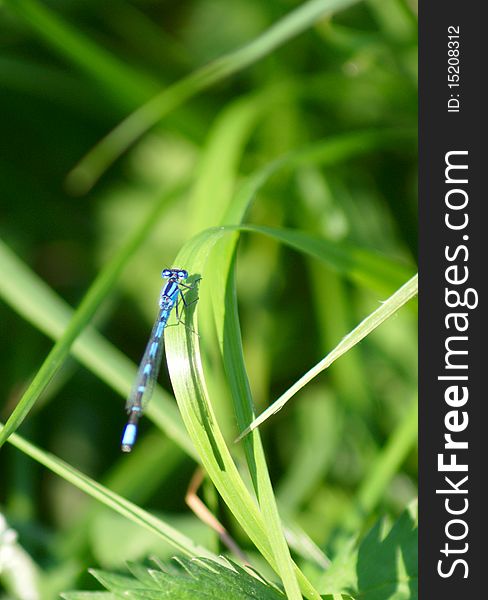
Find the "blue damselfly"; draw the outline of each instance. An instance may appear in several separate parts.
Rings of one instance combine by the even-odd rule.
[[[155,322],[133,386],[125,406],[129,416],[123,432],[121,446],[122,452],[131,452],[136,439],[139,419],[152,394],[159,373],[163,351],[164,342],[163,333],[172,310],[175,306],[178,319],[178,306],[180,298],[186,306],[182,288],[191,289],[192,286],[182,283],[189,277],[186,270],[173,268],[162,270],[162,277],[168,280],[161,291],[159,301],[159,311]]]

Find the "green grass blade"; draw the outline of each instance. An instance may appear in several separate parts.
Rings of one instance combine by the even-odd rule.
[[[246,145],[258,120],[266,110],[270,108],[277,95],[262,93],[247,96],[229,104],[218,116],[210,129],[200,161],[195,184],[192,190],[188,212],[190,217],[187,227],[191,232],[197,233],[216,224],[224,224],[223,219],[226,211],[232,204],[234,188],[238,175],[239,164]],[[209,198],[212,198],[212,209],[209,211]]]
[[[191,212],[192,216],[191,229],[199,231],[220,221],[222,225],[239,223],[254,194],[246,194],[233,203],[233,187],[237,178],[238,163],[245,144],[257,119],[274,105],[279,97],[274,89],[267,93],[247,97],[231,104],[219,116],[210,132],[200,166],[200,175],[192,195]],[[220,352],[223,361],[227,382],[217,387],[215,379],[222,373],[212,368],[212,406],[219,418],[219,425],[223,432],[235,432],[235,421],[229,412],[230,404],[227,399],[230,387],[234,405],[244,404],[249,408],[242,421],[242,428],[252,418],[252,404],[243,361],[235,298],[227,282],[233,280],[233,259],[238,237],[237,233],[219,241],[217,251],[208,256],[205,266],[207,272],[214,273],[209,302],[201,301],[198,308],[201,331],[208,350],[210,341],[215,339],[214,326],[216,330],[219,350],[214,350],[211,356]],[[295,570],[283,532],[283,527],[278,512],[262,446],[257,435],[254,444],[249,443],[248,464],[252,465],[251,474],[260,508],[264,518],[264,524],[281,578],[290,597],[301,597],[296,579]],[[208,210],[208,197],[212,197],[212,211]]]
[[[20,19],[29,25],[43,41],[51,47],[63,58],[68,60],[76,65],[101,85],[117,104],[122,104],[124,108],[129,109],[147,100],[157,89],[155,82],[142,75],[140,71],[131,69],[124,63],[116,58],[83,34],[44,4],[33,0],[5,0],[4,5]]]
[[[274,24],[266,31],[243,47],[212,62],[169,87],[142,106],[123,121],[85,156],[71,172],[69,178],[69,185],[80,192],[89,190],[112,163],[136,141],[170,112],[201,91],[227,78],[263,58],[274,50],[313,25],[318,19],[347,7],[358,0],[309,0]]]
[[[233,397],[233,401],[236,411],[238,428],[240,429],[254,416],[251,392],[245,369],[236,298],[232,254],[228,257],[221,253],[219,247],[219,257],[223,257],[229,264],[227,271],[222,271],[217,283],[222,281],[222,272],[230,272],[226,285],[220,291],[213,286],[214,310],[218,336],[222,341],[222,355],[226,372]],[[293,591],[296,587],[296,580],[293,563],[283,530],[261,440],[259,435],[253,435],[253,438],[248,440],[245,447],[247,460],[259,505],[263,515],[266,532],[280,570],[280,575],[289,596],[293,598]],[[220,263],[220,267],[225,268],[225,264]]]
[[[234,225],[241,222],[247,209],[259,191],[276,173],[286,170],[296,170],[302,166],[319,165],[326,167],[334,166],[356,157],[366,155],[373,151],[394,147],[401,143],[410,143],[415,141],[415,131],[408,129],[394,129],[387,128],[380,130],[362,130],[335,135],[290,152],[278,157],[249,175],[239,187],[222,221],[222,225]]]
[[[185,424],[205,468],[219,492],[241,526],[265,558],[277,573],[282,575],[282,565],[277,564],[273,544],[275,540],[268,539],[268,532],[261,513],[239,474],[227,446],[217,421],[207,389],[198,337],[188,328],[179,327],[168,330],[166,338],[168,366],[176,398]],[[187,322],[192,318],[193,311],[198,314],[204,303],[210,302],[212,275],[206,271],[206,265],[213,247],[220,238],[228,232],[228,228],[214,228],[206,231],[190,240],[182,249],[177,258],[178,263],[185,265],[194,276],[202,275],[203,279],[198,292],[200,299],[196,305],[191,305],[186,314]],[[286,573],[286,580],[290,597],[300,597],[293,579],[298,578],[303,593],[310,598],[318,598],[317,593],[297,568],[293,567],[294,572],[292,580]]]
[[[204,556],[218,560],[216,556],[205,548],[196,544],[191,540],[163,521],[120,496],[79,471],[67,463],[55,456],[40,449],[16,434],[12,434],[7,441],[27,455],[79,489],[106,506],[159,536],[180,552],[188,556]],[[4,426],[0,424],[0,435]]]
[[[357,344],[417,294],[418,290],[418,276],[415,275],[399,289],[377,309],[367,317],[354,329],[329,353],[316,365],[311,369],[292,386],[247,427],[241,432],[236,441],[240,440],[278,411],[302,388],[348,350]]]
[[[413,269],[381,254],[342,242],[328,240],[322,236],[315,236],[298,230],[282,229],[261,226],[243,225],[240,230],[264,234],[297,250],[325,262],[337,271],[355,283],[383,294],[390,293],[399,287],[405,280],[413,275]]]
[[[0,448],[8,436],[18,428],[40,395],[46,388],[67,357],[74,342],[93,317],[97,309],[110,292],[120,273],[132,255],[147,236],[149,231],[154,225],[158,216],[167,203],[175,194],[164,194],[122,247],[93,283],[79,307],[74,313],[65,330],[48,355],[31,383],[14,410],[0,434]],[[12,295],[12,291],[20,293],[24,302],[26,293],[26,287],[15,288],[15,282],[18,282],[19,265],[18,261],[12,260],[12,254],[4,247],[0,255],[0,272],[2,285],[10,291],[12,304],[16,302],[16,295]],[[29,300],[35,303],[36,297]]]

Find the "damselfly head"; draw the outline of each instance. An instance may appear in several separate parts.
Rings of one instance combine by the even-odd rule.
[[[162,272],[162,277],[165,278],[169,278],[174,277],[180,279],[187,279],[188,277],[188,273],[186,270],[173,268],[175,269],[164,269]]]

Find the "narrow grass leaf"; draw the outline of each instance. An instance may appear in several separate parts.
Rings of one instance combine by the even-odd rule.
[[[73,63],[98,82],[110,95],[113,100],[126,109],[132,109],[137,105],[145,101],[156,92],[157,83],[142,75],[141,71],[132,69],[86,36],[43,3],[33,0],[5,0],[3,4],[20,19],[35,31],[39,38],[52,48],[64,59]]]
[[[12,434],[8,439],[9,443],[77,488],[106,506],[164,539],[168,543],[172,545],[175,549],[190,557],[197,556],[205,556],[209,558],[217,559],[217,557],[203,547],[198,545],[163,521],[115,493],[79,471],[64,461],[55,456],[40,449],[16,434]],[[4,426],[0,423],[0,433]]]
[[[276,94],[272,93],[244,99],[232,104],[220,115],[211,132],[201,163],[201,174],[198,178],[192,198],[193,230],[198,231],[219,221],[223,224],[239,224],[252,195],[239,202],[240,210],[235,208],[232,217],[228,216],[232,198],[233,187],[237,178],[238,159],[257,119],[276,99]],[[249,408],[246,419],[242,421],[242,426],[250,420],[252,413],[252,403],[248,384],[240,386],[246,379],[235,302],[227,292],[233,285],[233,258],[238,238],[236,233],[218,241],[218,250],[208,256],[205,266],[206,272],[216,274],[212,278],[211,294],[203,295],[198,307],[203,335],[208,349],[209,340],[214,339],[212,328],[215,323],[219,349],[222,356],[224,367],[235,404],[245,402]],[[301,598],[295,570],[283,532],[262,447],[257,439],[247,461],[254,466],[251,473],[260,508],[264,517],[264,524],[279,573],[289,597]],[[228,394],[225,384],[217,388],[214,373],[212,385],[214,409],[220,417],[220,426],[225,433],[235,424],[228,411],[230,404],[226,398]],[[208,197],[212,197],[212,212],[208,208]],[[231,346],[236,352],[228,351]],[[206,296],[211,301],[205,302]]]
[[[343,242],[333,241],[301,231],[288,229],[281,229],[261,226],[243,225],[240,230],[264,234],[294,249],[325,262],[335,270],[355,283],[381,293],[390,293],[397,288],[407,279],[413,275],[413,269],[382,254]]]
[[[263,521],[263,517],[238,472],[217,422],[208,394],[201,362],[201,354],[198,337],[188,328],[177,327],[167,333],[167,360],[174,391],[185,424],[205,468],[222,497],[249,537],[276,572],[281,574]],[[196,277],[203,276],[199,291],[199,302],[190,306],[186,314],[187,322],[196,328],[196,323],[193,319],[194,312],[198,314],[201,304],[208,301],[209,287],[212,283],[212,274],[206,271],[206,264],[213,247],[220,238],[228,232],[228,228],[213,228],[196,236],[182,248],[177,258],[178,264],[183,264]],[[317,594],[297,568],[295,568],[303,593],[310,598],[318,598]],[[295,592],[289,597],[297,597]]]
[[[115,160],[145,133],[155,125],[164,117],[187,100],[203,90],[227,78],[263,58],[274,50],[310,27],[320,18],[348,7],[358,0],[309,0],[275,23],[267,30],[242,48],[221,57],[198,70],[167,88],[141,107],[122,122],[87,154],[70,173],[69,185],[87,192]]]
[[[292,386],[247,427],[241,433],[235,441],[239,441],[254,429],[260,425],[279,410],[300,390],[338,358],[358,343],[417,294],[418,290],[418,276],[415,275],[399,289],[377,309],[367,317],[354,329],[329,353],[316,365],[311,369]]]
[[[212,288],[212,297],[217,334],[220,343],[223,362],[232,395],[237,418],[238,427],[242,428],[254,415],[250,388],[245,369],[238,315],[234,276],[234,256],[235,240],[233,235],[223,251],[221,244],[212,265],[220,275],[215,278]],[[259,435],[254,435],[245,448],[249,468],[258,502],[264,518],[264,526],[278,565],[281,578],[290,598],[299,594],[296,581],[295,570],[284,534],[282,523],[279,515],[262,445]]]

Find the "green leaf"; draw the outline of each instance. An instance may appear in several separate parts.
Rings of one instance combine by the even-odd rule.
[[[417,600],[418,567],[417,560],[418,537],[417,526],[417,506],[415,502],[401,516],[388,531],[383,521],[379,521],[353,551],[349,546],[334,560],[331,567],[322,577],[321,588],[329,594],[332,590],[337,593],[349,593],[359,600]]]
[[[267,581],[255,571],[248,568],[244,568],[229,560],[223,564],[204,558],[195,558],[191,560],[181,558],[170,564],[159,564],[160,569],[149,569],[140,565],[129,565],[133,576],[124,576],[97,570],[90,571],[103,586],[112,592],[113,597],[122,597],[137,600],[152,600],[168,598],[179,600],[207,599],[212,600],[248,600],[252,598],[263,600],[278,600],[287,598],[281,590]],[[85,597],[75,595],[83,592],[65,592],[62,597],[68,600],[75,600]]]
[[[285,557],[279,538],[284,534],[272,521],[273,529],[268,530],[268,524],[263,522],[267,513],[259,511],[253,498],[242,480],[223,437],[210,399],[203,369],[199,338],[190,328],[176,327],[167,331],[166,346],[168,367],[174,391],[185,425],[206,470],[224,500],[237,520],[269,563],[284,579],[288,595],[293,588],[293,582],[285,564],[278,564],[275,552]],[[185,316],[187,324],[197,330],[197,319],[193,320],[205,304],[211,301],[212,287],[211,283],[217,274],[206,270],[211,252],[216,243],[232,228],[221,227],[208,230],[196,236],[182,248],[176,260],[191,272],[193,278],[202,277],[199,293],[200,299],[198,303],[190,305]],[[318,598],[317,593],[299,570],[295,568],[303,593],[309,597]],[[225,273],[218,272],[219,279],[222,278],[225,290]],[[264,490],[268,501],[272,502],[269,491]],[[268,504],[268,509],[272,511],[272,505]]]

